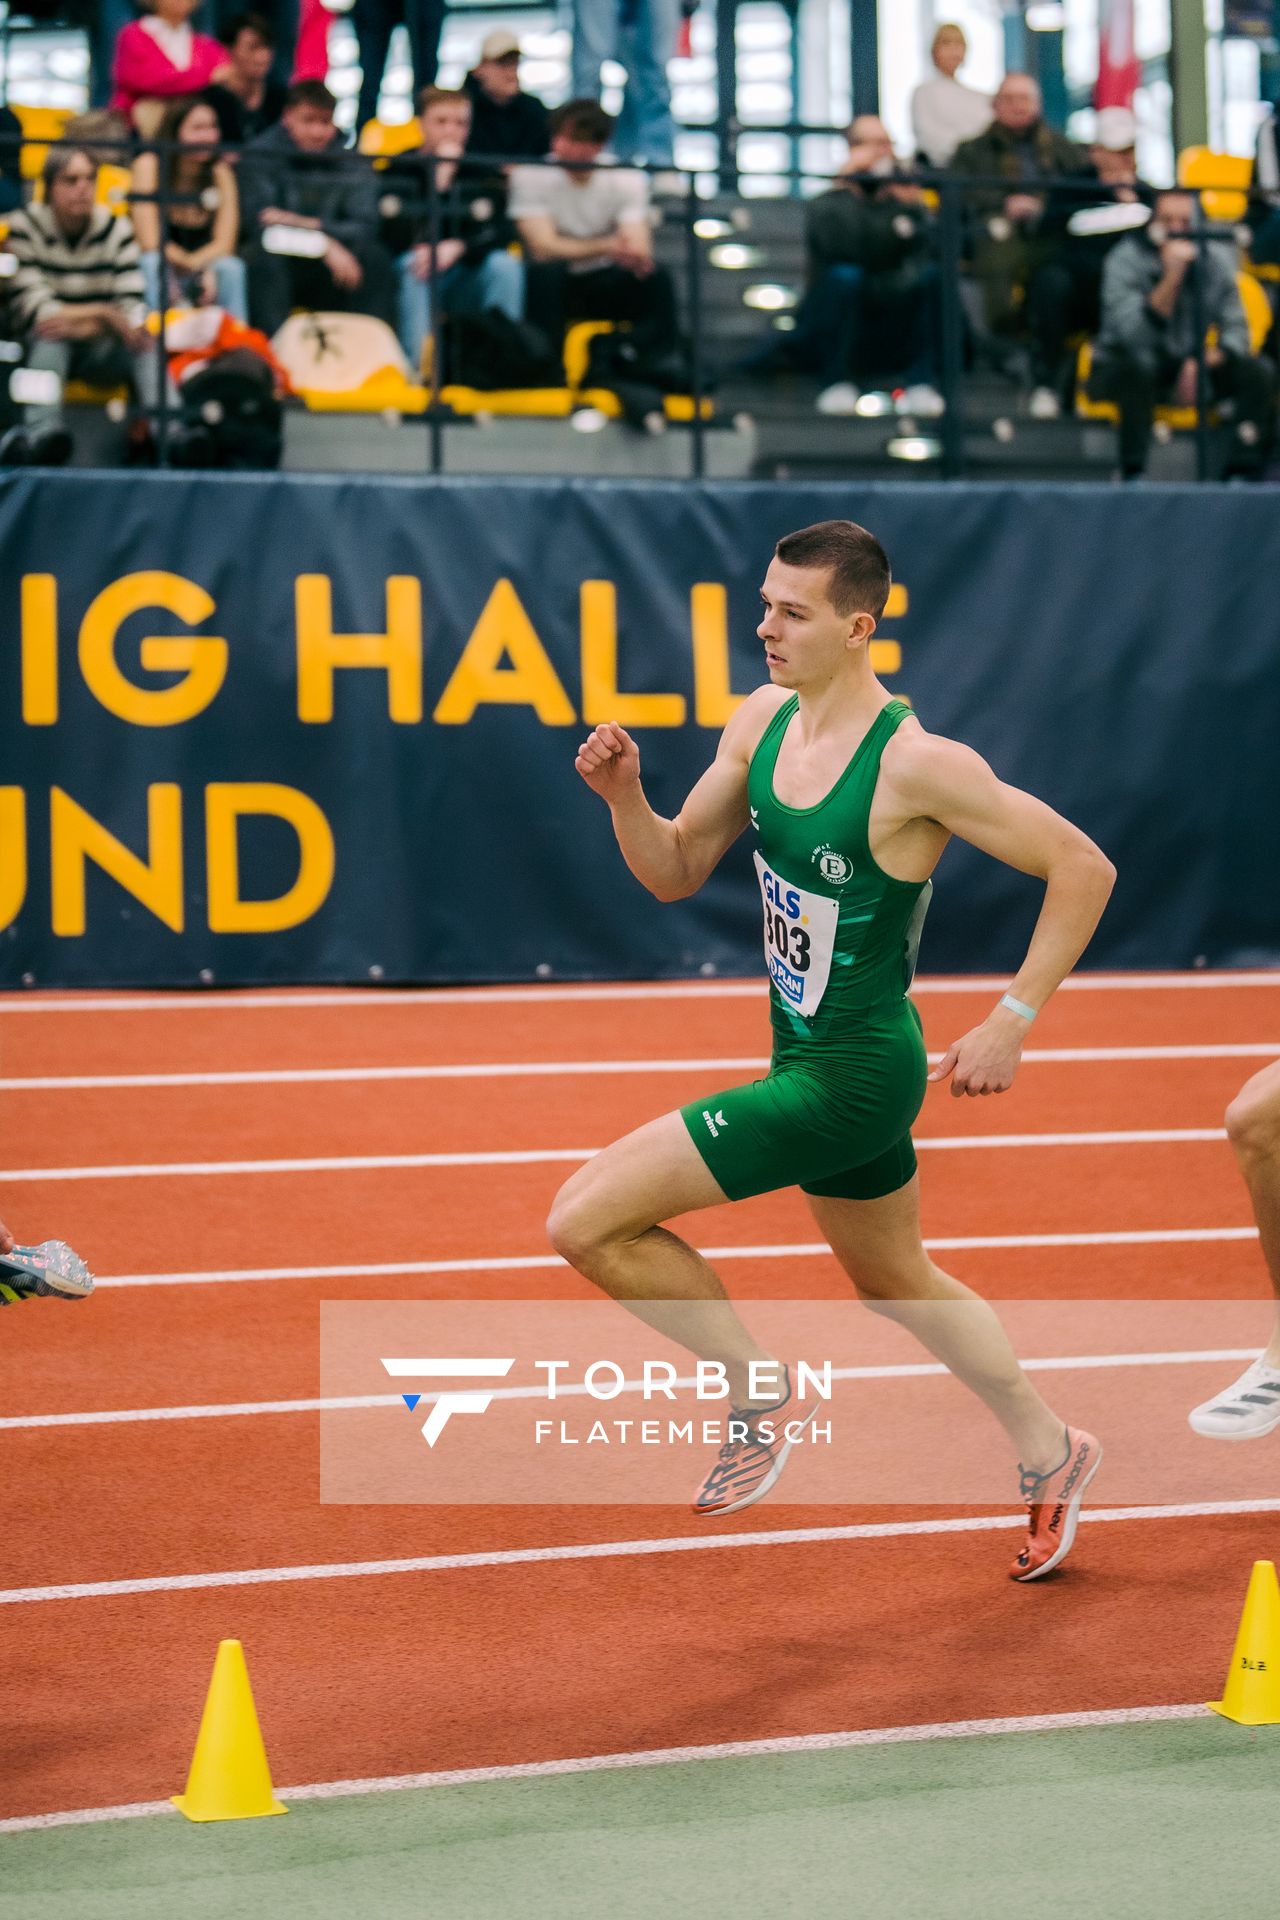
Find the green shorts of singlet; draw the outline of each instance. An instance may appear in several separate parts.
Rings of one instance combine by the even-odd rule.
[[[815,1196],[869,1200],[897,1191],[914,1177],[916,1161],[910,1130],[924,1099],[927,1059],[919,1017],[913,1005],[904,999],[900,1008],[860,1029],[856,1036],[834,1044],[779,1038],[767,1076],[681,1108],[683,1120],[704,1161],[730,1201],[793,1186]]]

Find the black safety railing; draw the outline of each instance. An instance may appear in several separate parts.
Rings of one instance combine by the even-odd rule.
[[[929,434],[929,454],[945,477],[958,478],[966,471],[965,368],[974,333],[963,292],[982,233],[995,238],[1010,224],[1000,209],[1005,197],[1030,194],[1052,207],[1056,200],[1097,207],[1117,198],[1112,186],[1080,176],[1056,176],[1028,182],[914,169],[851,183],[873,193],[899,186],[928,197],[910,210],[919,249],[936,267],[937,367],[942,410]],[[424,470],[436,475],[445,469],[444,427],[458,416],[442,401],[444,363],[438,251],[451,200],[438,175],[447,166],[451,180],[460,170],[458,159],[411,150],[378,163],[351,150],[320,156],[270,156],[273,168],[302,164],[313,178],[321,168],[380,180],[379,217],[407,221],[428,244],[429,364],[426,405],[419,417],[426,428]],[[697,230],[710,208],[724,209],[724,198],[703,198],[699,172],[685,171],[680,195],[663,195],[662,219],[680,224],[689,401],[689,474],[698,479],[706,472],[709,424],[703,407],[714,380],[707,293],[710,245]],[[141,152],[155,154],[160,185],[154,192],[128,191],[129,201],[157,207],[162,295],[168,281],[167,253],[175,231],[173,210],[194,205],[213,212],[217,192],[179,193],[166,184],[170,159],[193,151],[153,141],[113,143],[94,136],[82,142],[72,137],[56,144],[120,166],[132,165]],[[1210,416],[1211,388],[1205,272],[1189,275],[1196,363],[1196,469],[1201,480],[1211,476]],[[1198,194],[1206,191],[1241,192],[1237,182],[1196,182],[1190,238],[1199,262],[1210,245],[1247,240],[1247,230],[1206,218]],[[152,406],[158,462],[169,465],[174,400],[162,377]],[[495,178],[513,164],[509,157],[467,153],[460,164],[473,191],[482,172]],[[157,349],[162,368],[167,362],[167,302],[161,297]],[[225,147],[218,151],[245,171],[256,163],[251,151]],[[796,241],[804,234],[806,200],[780,201],[794,211]],[[424,179],[416,197],[404,190],[408,161]],[[1148,204],[1160,190],[1142,185],[1137,194]],[[813,181],[813,171],[796,169],[786,179]],[[670,176],[673,168],[642,167],[631,170]],[[851,184],[845,175],[819,176],[835,186]],[[550,159],[515,163],[561,167]],[[760,200],[739,201],[748,216]],[[0,163],[10,158],[7,153],[0,138]]]

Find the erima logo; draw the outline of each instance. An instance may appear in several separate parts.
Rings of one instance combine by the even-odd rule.
[[[703,1116],[713,1138],[718,1137],[719,1131],[727,1128],[727,1122],[721,1109],[713,1116],[709,1110],[703,1110]]]
[[[381,1363],[391,1378],[499,1379],[505,1377],[514,1365],[514,1358],[382,1358]],[[421,1432],[428,1446],[433,1447],[453,1413],[483,1413],[489,1405],[497,1388],[438,1392]],[[422,1397],[418,1394],[402,1394],[411,1412]]]
[[[754,807],[749,807],[750,819],[752,828],[758,831],[758,810]]]

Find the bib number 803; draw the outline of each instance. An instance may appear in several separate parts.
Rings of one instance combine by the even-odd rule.
[[[765,932],[767,944],[797,973],[808,972],[811,962],[811,940],[804,928],[787,920],[781,913],[775,913],[766,906],[765,917]]]

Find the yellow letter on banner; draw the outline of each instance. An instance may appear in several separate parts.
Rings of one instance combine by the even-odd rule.
[[[52,574],[23,575],[21,586],[22,712],[24,723],[29,726],[54,725],[58,720],[57,583]]]
[[[19,787],[0,787],[0,928],[8,927],[17,916],[25,901],[28,876],[26,842],[25,792]]]
[[[81,626],[79,641],[80,667],[89,689],[106,709],[132,725],[160,727],[183,723],[205,710],[217,696],[227,671],[228,643],[218,636],[148,636],[140,641],[140,662],[145,671],[183,671],[185,679],[161,689],[139,687],[122,674],[114,653],[119,628],[128,617],[145,609],[160,608],[193,626],[213,615],[216,604],[201,587],[179,575],[164,571],[142,571],[122,577],[100,592],[89,606]]]
[[[695,715],[698,726],[718,729],[724,727],[744,697],[733,693],[730,684],[730,656],[726,589],[721,583],[696,583],[691,590],[691,625],[694,663]]]
[[[577,716],[510,580],[501,577],[492,592],[432,715],[438,724],[468,724],[480,704],[524,704],[532,707],[543,725],[571,725]],[[506,669],[499,665],[505,654],[512,664]]]
[[[623,727],[680,727],[686,719],[686,702],[682,695],[661,693],[619,694],[617,683],[616,589],[611,582],[600,580],[583,580],[580,590],[582,697],[583,719],[590,725],[613,720]]]
[[[334,876],[335,852],[331,827],[317,803],[299,790],[279,784],[263,783],[212,783],[206,789],[207,874],[208,919],[211,932],[262,933],[283,931],[311,918],[327,897]],[[238,828],[241,815],[269,815],[284,820],[295,830],[299,844],[299,869],[295,880],[285,894],[269,900],[245,900],[240,897]]]
[[[332,722],[334,708],[333,675],[337,668],[382,668],[387,672],[389,717],[394,723],[413,724],[422,720],[422,633],[420,581],[411,576],[391,576],[386,583],[386,633],[333,633],[331,580],[321,573],[298,576],[295,587],[298,676],[298,719],[308,723]]]
[[[183,932],[183,878],[180,788],[175,784],[161,783],[148,786],[148,859],[144,862],[56,785],[51,791],[52,923],[54,934],[66,937],[83,936],[86,924],[85,863],[90,859],[174,932]]]

